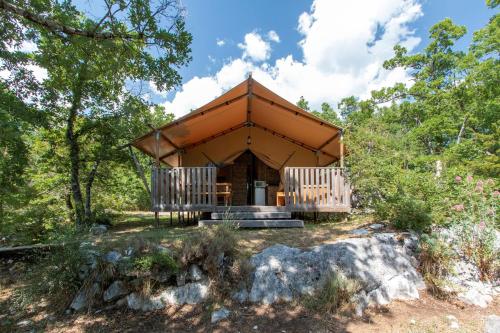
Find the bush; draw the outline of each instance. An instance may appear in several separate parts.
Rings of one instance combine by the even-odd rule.
[[[335,313],[345,306],[349,305],[353,296],[361,289],[361,285],[355,280],[348,278],[341,272],[337,271],[333,271],[325,278],[321,286],[313,297],[306,297],[306,306],[307,306],[317,311],[321,311],[329,313]]]
[[[61,248],[55,248],[47,255],[41,255],[35,258],[36,262],[31,268],[26,275],[26,282],[23,287],[16,290],[14,296],[16,303],[20,308],[24,308],[33,304],[37,304],[41,300],[45,300],[51,308],[58,310],[64,309],[71,301],[75,294],[81,286],[82,282],[78,276],[79,268],[88,260],[79,247],[79,242],[69,242]]]
[[[226,258],[233,260],[238,255],[237,244],[236,228],[229,223],[223,223],[212,227],[203,229],[196,235],[184,241],[181,252],[181,263],[186,266],[192,263],[201,264],[211,277],[218,276],[222,262]]]
[[[456,175],[455,180],[456,185],[454,189],[454,194],[450,200],[452,204],[448,211],[449,215],[449,224],[453,226],[457,232],[459,245],[464,255],[473,261],[478,267],[481,273],[481,279],[491,279],[498,275],[500,265],[499,250],[495,248],[496,236],[498,225],[498,219],[496,213],[500,194],[496,189],[495,182],[491,179],[485,180],[474,180],[473,176],[468,176],[464,179]]]
[[[155,268],[161,268],[166,269],[170,271],[176,272],[179,268],[177,263],[171,255],[166,252],[159,251],[155,251],[138,257],[134,259],[134,266],[137,270],[145,272],[153,270]]]
[[[438,235],[434,234],[429,235],[423,234],[420,242],[419,253],[420,270],[428,286],[428,289],[431,293],[439,298],[445,298],[448,296],[449,292],[448,284],[444,278],[448,274],[452,273],[454,254],[449,244],[440,239]]]
[[[191,264],[196,264],[201,265],[208,275],[211,280],[211,287],[213,296],[223,299],[232,290],[245,280],[250,273],[251,269],[246,259],[241,258],[237,245],[238,240],[235,227],[231,224],[226,222],[209,228],[202,229],[201,232],[194,236],[185,240],[182,245],[180,260],[183,266],[187,267]]]

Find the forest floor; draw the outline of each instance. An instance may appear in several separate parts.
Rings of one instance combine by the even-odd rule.
[[[210,313],[218,304],[174,306],[161,310],[148,313],[140,313],[123,308],[95,313],[80,313],[68,315],[40,304],[21,310],[15,307],[14,290],[23,286],[23,273],[30,269],[30,263],[3,259],[0,263],[0,332],[18,331],[23,332],[41,331],[48,332],[412,332],[482,332],[485,316],[492,314],[500,315],[500,298],[495,299],[493,303],[486,309],[465,305],[459,302],[439,300],[423,291],[420,300],[410,301],[396,301],[387,306],[369,310],[363,318],[356,318],[347,313],[335,315],[313,312],[299,303],[278,304],[270,306],[248,304],[244,306],[231,303],[224,304],[231,312],[230,318],[214,324],[210,324]],[[351,230],[365,227],[374,222],[370,217],[358,217],[353,219],[334,222],[308,223],[304,229],[255,229],[239,230],[241,248],[249,255],[277,243],[303,248],[330,242],[349,237],[360,237],[349,234]],[[174,246],[179,240],[200,231],[194,227],[166,226],[159,229],[151,227],[153,220],[150,213],[135,213],[122,216],[105,235],[97,237],[96,241],[107,246],[137,237],[160,242],[166,246]],[[449,315],[456,317],[460,327],[456,329],[450,327]]]

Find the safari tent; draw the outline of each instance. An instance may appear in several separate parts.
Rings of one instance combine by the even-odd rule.
[[[342,129],[319,118],[289,102],[250,77],[214,100],[187,115],[150,132],[133,141],[132,145],[154,159],[151,181],[152,210],[156,212],[163,211],[194,211],[217,212],[227,209],[234,211],[278,211],[291,212],[306,211],[329,212],[350,212],[350,190],[343,164],[344,151]],[[269,207],[255,210],[250,207]]]

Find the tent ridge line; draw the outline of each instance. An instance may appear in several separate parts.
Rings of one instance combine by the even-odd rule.
[[[253,93],[253,97],[254,96],[272,105],[275,105],[289,112],[302,117],[321,124],[321,125],[325,125],[340,131],[343,129],[326,121],[316,117],[315,116],[308,113],[304,114],[296,110],[294,110],[281,104],[277,102],[262,96],[256,93]]]

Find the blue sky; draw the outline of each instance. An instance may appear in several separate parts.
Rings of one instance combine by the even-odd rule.
[[[186,9],[187,29],[193,34],[192,53],[193,60],[188,66],[180,69],[184,84],[168,92],[157,90],[153,84],[147,84],[150,88],[146,98],[165,106],[166,111],[181,116],[213,99],[243,80],[250,71],[256,79],[289,100],[295,102],[303,95],[315,109],[323,102],[328,102],[334,106],[344,97],[352,95],[362,98],[368,98],[371,91],[400,82],[411,84],[407,73],[401,69],[387,71],[382,68],[383,61],[392,56],[392,47],[396,44],[403,44],[411,52],[418,52],[427,44],[429,27],[448,16],[457,24],[466,25],[469,34],[457,45],[463,49],[468,44],[474,31],[484,26],[494,11],[487,8],[483,0],[367,0],[363,1],[343,0],[255,0],[251,1],[219,0],[208,1],[196,0],[183,0],[182,4]],[[89,9],[90,0],[81,0],[79,4]]]
[[[297,30],[298,18],[302,13],[310,10],[312,0],[261,0],[245,1],[223,0],[206,1],[198,0],[184,0],[183,3],[187,10],[186,20],[188,29],[193,35],[192,53],[193,60],[188,67],[181,70],[185,82],[197,75],[202,76],[215,73],[227,58],[231,57],[235,58],[241,56],[241,50],[237,46],[242,40],[246,33],[256,30],[262,32],[273,30],[277,32],[280,37],[281,42],[273,47],[271,61],[292,53],[296,59],[300,57],[302,52],[297,43],[303,38]],[[428,31],[431,26],[444,18],[449,17],[457,24],[465,25],[468,30],[468,34],[461,46],[466,45],[465,41],[469,41],[473,31],[477,30],[487,23],[493,11],[487,8],[484,0],[429,0],[421,2],[423,6],[423,16],[410,25],[423,40],[417,48],[419,50],[426,45]],[[223,39],[227,43],[222,47],[217,47],[216,39]],[[215,65],[209,60],[208,54],[215,58]]]

